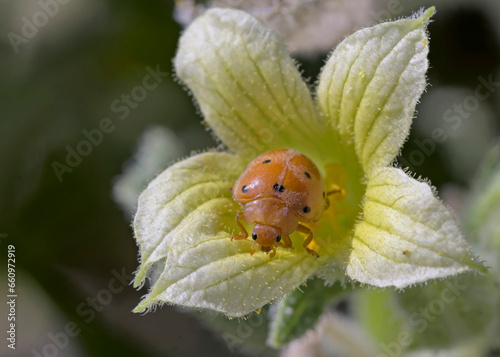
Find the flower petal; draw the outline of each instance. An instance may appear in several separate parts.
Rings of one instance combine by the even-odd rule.
[[[474,268],[484,272],[485,268],[473,260],[470,249],[461,232],[453,213],[437,199],[433,190],[427,183],[418,181],[405,174],[402,170],[394,168],[385,168],[376,172],[369,180],[364,205],[363,219],[356,225],[352,245],[352,249],[346,273],[352,278],[361,282],[381,287],[390,286],[401,288],[413,284],[457,274]]]
[[[134,311],[141,312],[163,303],[173,303],[189,307],[204,308],[221,312],[229,316],[243,316],[261,307],[274,299],[291,291],[301,284],[317,270],[317,260],[307,253],[279,250],[274,258],[270,259],[268,255],[257,251],[253,256],[249,254],[252,243],[248,241],[230,241],[231,234],[226,227],[234,226],[234,217],[238,208],[232,199],[220,198],[203,205],[203,213],[190,216],[181,226],[177,233],[179,238],[171,246],[163,271],[149,293]]]
[[[204,206],[215,200],[223,198],[229,199],[231,195],[231,188],[245,166],[237,156],[225,153],[211,152],[190,157],[170,167],[152,181],[139,197],[139,204],[134,223],[136,238],[141,250],[141,265],[137,273],[134,283],[134,287],[141,286],[152,264],[166,258],[170,252],[183,225],[188,223],[203,214]]]
[[[335,50],[322,71],[317,95],[319,107],[324,116],[340,134],[343,141],[350,144],[353,139],[357,155],[366,173],[370,174],[375,168],[385,166],[395,158],[408,134],[417,101],[426,85],[425,75],[427,68],[428,39],[426,33],[426,26],[435,9],[430,8],[418,17],[380,24],[357,32],[345,39]]]
[[[332,145],[328,140],[318,140],[325,135],[324,127],[319,120],[309,91],[294,63],[276,34],[266,28],[256,19],[242,11],[227,9],[211,9],[194,21],[181,37],[175,63],[176,74],[192,91],[208,124],[227,147],[248,159],[252,159],[260,153],[273,149],[293,147],[314,159],[320,157],[322,143]]]

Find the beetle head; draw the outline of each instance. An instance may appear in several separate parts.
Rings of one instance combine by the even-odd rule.
[[[253,227],[252,234],[252,238],[259,247],[260,251],[268,252],[272,249],[276,242],[279,242],[281,239],[281,229],[273,227],[264,225],[257,224]]]

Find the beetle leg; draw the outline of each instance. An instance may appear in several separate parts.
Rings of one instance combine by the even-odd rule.
[[[255,247],[257,246],[253,245],[252,245],[250,250],[250,254],[252,257],[255,252]]]
[[[289,236],[288,235],[284,235],[283,237],[282,235],[283,242],[284,240],[284,245],[286,248],[295,249],[292,244],[292,242]]]
[[[283,237],[282,235],[282,241],[280,242],[274,242],[275,246],[278,246],[287,249],[295,250],[295,249],[292,245],[292,243],[289,236],[288,235],[284,235]]]
[[[328,209],[330,205],[330,201],[328,197],[326,197],[325,201],[324,210],[327,210]]]
[[[343,189],[337,186],[337,187],[332,190],[329,191],[325,194],[328,196],[334,194],[340,193],[344,190]]]
[[[235,218],[237,224],[240,230],[243,234],[237,235],[233,235],[231,236],[231,240],[242,240],[247,238],[248,236],[248,234],[246,230],[239,220],[242,220],[243,219],[243,215],[241,212],[237,214]]]
[[[303,246],[307,253],[311,254],[312,255],[317,258],[318,256],[319,258],[319,254],[313,250],[307,247],[311,242],[313,238],[313,232],[308,228],[300,224],[299,224],[296,230],[301,233],[308,234],[308,235],[303,244]]]
[[[275,256],[276,252],[276,250],[275,246],[272,247],[272,251],[269,255],[270,260],[271,259]]]
[[[340,196],[342,199],[345,195],[345,190],[342,188],[336,185],[334,189],[327,192],[326,191],[326,196],[324,210],[327,210],[330,206],[330,200],[328,196],[335,195],[340,195]]]
[[[289,245],[288,245],[281,242],[275,242],[274,244],[277,246],[284,248],[292,249],[293,251],[294,247]]]
[[[326,196],[337,195],[339,194],[343,197],[345,194],[345,190],[339,186],[335,185],[335,187],[334,189],[327,192],[326,191]]]

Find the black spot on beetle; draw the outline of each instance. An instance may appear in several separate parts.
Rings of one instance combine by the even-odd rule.
[[[305,206],[303,209],[303,213],[309,213],[311,210],[312,209],[308,206]]]
[[[276,238],[276,241],[279,242],[280,242],[281,238],[281,237],[279,234]]]
[[[307,172],[304,172],[305,176],[309,179],[311,179],[311,175]]]
[[[256,233],[252,233],[252,239],[255,240],[257,239],[257,234]]]
[[[285,190],[284,186],[281,186],[277,183],[273,185],[273,189],[276,191],[283,192]]]
[[[268,159],[262,162],[265,164],[272,162],[270,161],[272,160]]]
[[[247,193],[248,189],[249,188],[245,185],[243,185],[241,190],[243,193]]]

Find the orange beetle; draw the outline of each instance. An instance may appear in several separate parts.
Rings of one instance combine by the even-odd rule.
[[[308,158],[295,150],[275,150],[260,155],[249,164],[234,185],[232,194],[234,199],[243,206],[242,212],[236,215],[236,222],[242,234],[232,236],[230,240],[239,240],[248,238],[248,234],[240,221],[244,220],[248,225],[255,224],[252,231],[252,237],[255,243],[251,248],[252,256],[257,248],[267,253],[272,250],[271,259],[276,253],[276,246],[294,249],[289,236],[294,230],[308,235],[303,244],[307,252],[316,257],[320,255],[306,246],[313,240],[313,234],[310,229],[300,223],[313,223],[319,220],[328,202],[326,197],[324,180],[316,165]]]

